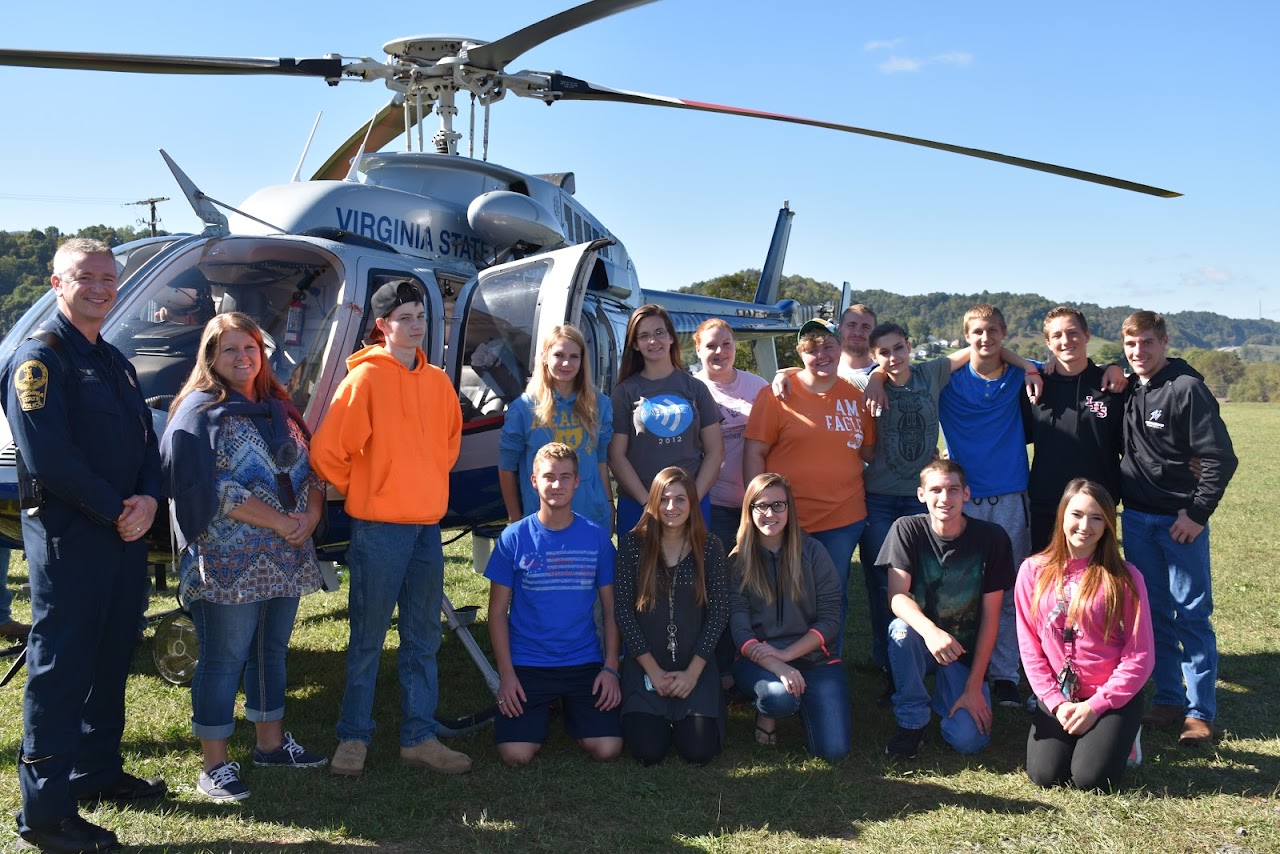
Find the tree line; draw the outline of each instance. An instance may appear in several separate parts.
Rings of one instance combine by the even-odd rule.
[[[1095,339],[1102,339],[1091,353],[1095,361],[1123,363],[1121,324],[1137,308],[1129,306],[1102,307],[1092,303],[1058,302],[1037,294],[995,293],[903,295],[874,290],[852,290],[852,302],[870,305],[881,320],[891,320],[906,327],[914,345],[924,344],[931,336],[945,340],[962,339],[961,323],[965,310],[980,302],[999,306],[1009,326],[1009,346],[1029,358],[1043,359],[1049,355],[1043,344],[1043,319],[1046,312],[1062,303],[1083,311]],[[1280,402],[1280,363],[1263,348],[1280,346],[1280,323],[1268,320],[1235,319],[1207,311],[1165,314],[1173,354],[1183,358],[1204,375],[1209,386],[1218,397],[1242,401]],[[682,287],[679,291],[740,300],[752,300],[761,271],[746,269]],[[841,293],[833,284],[798,275],[781,278],[780,298],[795,300],[802,305],[839,305]],[[779,364],[794,364],[796,360],[790,342],[779,342]],[[754,361],[744,347],[737,356],[746,368]],[[1221,347],[1239,347],[1238,351],[1224,352]]]
[[[129,227],[112,227],[97,225],[81,229],[73,234],[63,234],[55,227],[18,232],[0,231],[0,334],[6,333],[31,304],[48,290],[52,259],[59,243],[70,237],[84,237],[102,240],[110,246],[115,247],[150,234],[149,230],[139,230]]]

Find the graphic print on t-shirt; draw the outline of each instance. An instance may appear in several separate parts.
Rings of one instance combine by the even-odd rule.
[[[683,397],[668,393],[662,393],[650,398],[639,398],[634,409],[633,420],[636,433],[647,433],[666,439],[674,439],[681,436],[694,422],[694,412],[691,403]]]
[[[912,595],[921,609],[939,628],[955,637],[968,652],[972,653],[976,645],[980,616],[983,580],[983,553],[977,552],[961,556],[949,555],[945,565],[939,561],[935,554],[925,553],[920,555],[912,586]]]

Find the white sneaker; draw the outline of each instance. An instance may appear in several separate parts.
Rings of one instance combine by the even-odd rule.
[[[1140,765],[1142,761],[1143,755],[1141,744],[1141,725],[1136,735],[1127,760],[1127,767],[1136,767]]]

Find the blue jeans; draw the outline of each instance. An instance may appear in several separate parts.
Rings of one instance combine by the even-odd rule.
[[[8,622],[12,617],[11,611],[12,595],[8,588],[8,572],[11,554],[9,549],[0,547],[0,623]]]
[[[990,740],[990,733],[981,733],[969,712],[963,708],[950,715],[950,709],[963,692],[971,671],[969,666],[958,661],[941,667],[929,651],[922,637],[902,619],[896,617],[890,624],[888,649],[896,690],[893,696],[894,714],[899,726],[914,729],[924,728],[930,720],[930,708],[941,717],[941,729],[944,740],[960,753],[975,753],[986,747]],[[931,696],[923,681],[928,674],[935,674],[935,690]],[[982,688],[984,699],[990,704],[989,690],[984,681]]]
[[[840,760],[850,752],[852,731],[848,680],[844,664],[839,662],[814,666],[801,671],[806,685],[805,690],[799,698],[787,692],[776,675],[743,656],[732,665],[735,683],[745,696],[754,697],[756,710],[762,715],[773,718],[785,717],[799,712],[806,733],[808,749],[812,755],[834,761]]]
[[[1209,526],[1191,543],[1175,543],[1168,531],[1177,516],[1146,513],[1126,508],[1121,516],[1125,558],[1139,569],[1147,586],[1155,643],[1155,662],[1153,680],[1157,689],[1152,703],[1185,707],[1185,715],[1212,722],[1216,716],[1216,684],[1218,665],[1216,637],[1210,618],[1213,610],[1211,580]]]
[[[832,560],[838,575],[841,596],[840,625],[835,646],[835,653],[838,657],[842,651],[845,625],[848,607],[848,585],[852,555],[866,525],[866,518],[848,525],[809,534],[823,546]]]
[[[887,572],[885,567],[877,565],[878,556],[893,524],[899,518],[926,512],[926,508],[914,495],[904,496],[868,493],[866,497],[867,515],[866,528],[860,540],[860,554],[868,600],[871,628],[871,655],[876,665],[887,670],[889,666],[887,647],[888,626],[893,617],[888,603]]]
[[[741,519],[741,507],[728,507],[712,504],[710,508],[710,515],[709,532],[716,535],[720,539],[726,557],[735,546],[737,533]]]
[[[353,518],[348,556],[350,567],[349,617],[350,631],[346,669],[346,684],[337,731],[339,739],[371,742],[375,724],[372,714],[379,662],[394,609],[399,605],[397,670],[401,689],[400,746],[411,747],[435,737],[437,725],[434,717],[439,695],[436,655],[440,646],[444,564],[439,526],[374,522]]]
[[[233,733],[235,700],[242,673],[245,696],[245,718],[256,723],[281,720],[284,714],[287,651],[299,603],[298,597],[282,597],[244,604],[219,604],[197,599],[192,602],[190,608],[200,647],[199,658],[191,690],[193,734],[202,739],[229,739]]]

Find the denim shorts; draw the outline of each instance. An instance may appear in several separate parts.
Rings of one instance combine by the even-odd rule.
[[[557,699],[562,700],[566,732],[575,739],[610,737],[622,737],[619,708],[603,712],[595,707],[597,699],[592,693],[593,685],[603,666],[599,663],[562,667],[529,667],[516,665],[514,669],[526,697],[521,715],[511,719],[499,713],[494,720],[494,743],[546,743],[550,729],[550,704]]]

